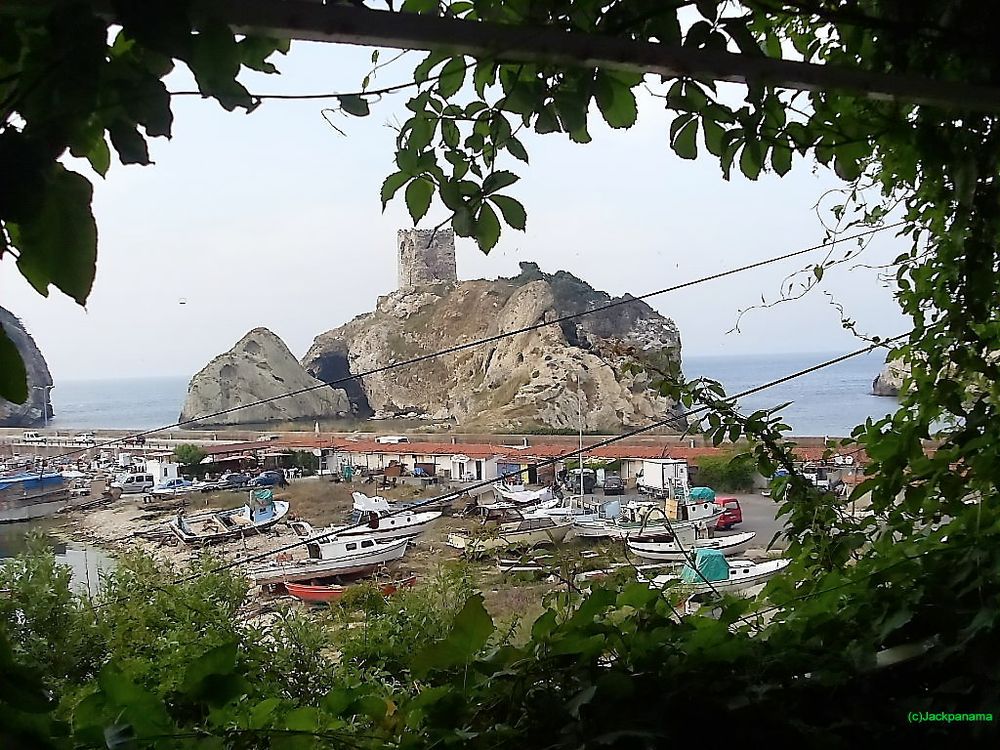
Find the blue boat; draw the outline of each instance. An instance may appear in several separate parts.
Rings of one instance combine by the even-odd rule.
[[[21,471],[16,473],[0,477],[0,523],[9,523],[25,521],[50,515],[66,507],[70,499],[69,489],[63,476],[59,473],[42,473]]]

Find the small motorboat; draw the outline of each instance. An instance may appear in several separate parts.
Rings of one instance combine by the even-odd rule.
[[[297,535],[303,538],[311,538],[321,541],[337,538],[369,538],[379,540],[386,540],[415,537],[427,530],[433,522],[442,516],[441,511],[430,511],[416,512],[409,510],[392,508],[386,500],[378,497],[372,498],[355,491],[352,516],[348,524],[315,529],[305,521],[291,521],[290,526]]]
[[[595,538],[628,538],[653,534],[669,533],[686,527],[705,528],[714,527],[724,511],[723,507],[708,501],[693,501],[681,502],[670,500],[666,509],[658,502],[636,502],[622,507],[620,516],[613,519],[601,519],[592,521],[574,520],[574,532],[576,536]]]
[[[206,544],[260,533],[276,524],[288,514],[289,502],[274,499],[272,490],[251,490],[248,503],[238,508],[219,511],[210,511],[189,516],[180,511],[175,519],[168,524],[169,530],[186,544]]]
[[[349,586],[309,584],[287,582],[284,587],[290,595],[301,601],[312,603],[326,603],[340,599],[350,588]],[[412,575],[406,578],[379,584],[379,590],[385,596],[391,595],[403,588],[412,587],[416,581],[416,575]]]
[[[565,538],[573,526],[572,520],[562,520],[558,521],[546,517],[542,518],[523,518],[522,520],[499,524],[494,535],[472,535],[465,533],[453,533],[448,535],[447,544],[470,555],[477,555],[496,550],[507,548],[528,548],[540,545],[561,543]]]
[[[790,564],[790,559],[779,558],[758,563],[747,560],[728,560],[719,550],[701,549],[695,552],[695,566],[685,565],[679,576],[675,574],[667,574],[654,577],[647,582],[654,588],[662,588],[673,582],[679,583],[688,594],[698,594],[711,592],[728,593],[740,591],[764,584]]]
[[[377,539],[353,538],[309,542],[306,546],[309,554],[309,558],[296,560],[281,558],[272,563],[252,569],[250,575],[256,584],[264,586],[281,583],[307,581],[344,575],[370,574],[387,563],[400,559],[405,553],[410,540],[406,538],[380,543]]]
[[[626,544],[630,552],[649,560],[665,562],[684,562],[693,557],[699,549],[712,549],[720,551],[725,555],[732,555],[744,551],[756,536],[756,532],[746,532],[728,536],[696,538],[691,534],[681,534],[658,541],[639,541],[633,538],[626,538]]]

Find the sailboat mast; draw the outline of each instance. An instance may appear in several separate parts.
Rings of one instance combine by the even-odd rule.
[[[580,477],[580,493],[582,497],[585,494],[584,489],[583,461],[583,430],[582,407],[582,397],[581,392],[582,388],[581,377],[581,373],[577,372],[577,385],[579,428],[579,443],[578,466]]]

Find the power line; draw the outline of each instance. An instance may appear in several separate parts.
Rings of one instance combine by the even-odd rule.
[[[760,392],[872,351],[880,345],[874,344],[817,364],[727,397],[722,401],[734,401]],[[296,541],[271,550],[220,565],[204,573],[199,572],[177,579],[177,583],[188,581],[206,573],[213,574],[238,566],[266,559],[273,555],[328,538],[333,535],[327,532]],[[391,517],[429,505],[454,499],[473,490],[489,486],[500,480],[526,473],[526,468],[500,475],[494,479],[481,481],[465,488],[415,503],[405,508],[390,512],[386,517]],[[616,443],[628,438],[665,426],[677,418],[671,417],[591,444],[584,449],[589,451]],[[555,457],[542,460],[535,464],[536,468],[552,465],[579,454],[579,448]],[[339,533],[367,528],[366,522],[340,528]],[[711,406],[702,406],[684,413],[686,417],[710,410]],[[909,334],[902,334],[883,342],[888,343],[902,339]]]
[[[634,297],[629,296],[583,311],[565,315],[444,349],[329,381],[321,381],[315,384],[273,396],[163,426],[129,434],[123,437],[72,450],[52,457],[48,461],[54,461],[91,450],[118,444],[167,430],[194,424],[217,417],[328,387],[334,386],[463,351],[543,328],[684,289],[807,254],[817,250],[868,236],[904,225],[905,221],[899,221],[788,253],[701,277]]]

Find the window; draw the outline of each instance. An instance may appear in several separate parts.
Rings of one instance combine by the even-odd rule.
[[[366,540],[361,542],[361,546],[362,548],[366,548],[374,546],[374,541],[370,540]]]
[[[357,548],[357,543],[348,543],[346,546],[346,550],[351,551],[356,550]]]

